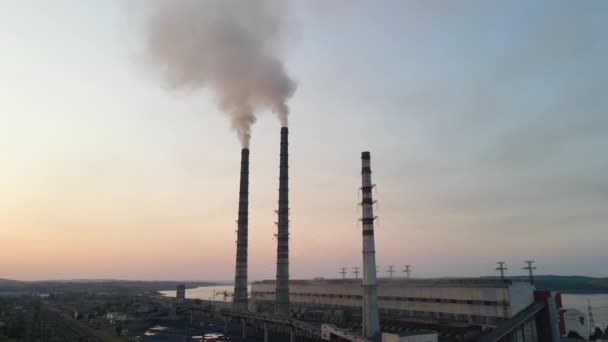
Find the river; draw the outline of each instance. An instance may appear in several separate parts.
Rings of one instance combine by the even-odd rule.
[[[234,291],[234,285],[219,285],[217,286],[207,286],[199,287],[191,289],[186,289],[186,298],[196,299],[213,300],[231,302],[233,297],[231,296]],[[160,291],[161,294],[165,296],[173,297],[177,294],[175,290],[170,290],[168,291]],[[252,291],[251,290],[251,285],[248,286],[248,292]]]

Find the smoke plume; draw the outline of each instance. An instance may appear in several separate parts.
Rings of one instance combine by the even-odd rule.
[[[251,133],[251,126],[256,120],[256,110],[271,110],[277,114],[282,126],[286,126],[289,109],[286,102],[294,93],[296,86],[293,80],[287,75],[284,64],[279,55],[283,14],[281,3],[267,0],[246,1],[232,0],[158,0],[155,5],[146,26],[146,52],[154,68],[159,70],[162,76],[172,88],[191,90],[208,87],[216,94],[220,109],[228,115],[243,147],[248,147]]]

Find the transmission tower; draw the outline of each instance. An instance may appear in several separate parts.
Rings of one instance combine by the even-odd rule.
[[[533,270],[537,269],[535,268],[537,267],[532,266],[534,262],[533,260],[528,260],[524,262],[529,266],[527,266],[521,269],[528,270],[529,272],[529,276],[530,284],[534,285],[534,281]]]
[[[353,267],[353,271],[354,269],[353,273],[355,274],[355,278],[358,279],[358,274],[359,276],[360,270],[359,272],[360,267]]]
[[[411,265],[404,265],[404,268],[403,273],[405,273],[408,280],[410,277],[410,273],[413,271],[409,268],[411,268]]]
[[[505,265],[506,263],[504,261],[500,261],[496,263],[499,265],[495,270],[496,270],[500,271],[500,275],[501,279],[504,279],[504,271],[508,269]]]
[[[395,272],[394,270],[394,266],[391,265],[389,266],[388,267],[387,273],[388,272],[390,277],[393,277],[393,273]]]
[[[342,279],[345,279],[346,273],[346,269],[348,268],[344,267],[339,268],[341,269],[341,272],[338,272],[342,275]]]

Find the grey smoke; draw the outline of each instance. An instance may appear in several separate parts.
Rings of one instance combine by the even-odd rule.
[[[256,111],[269,110],[277,114],[282,126],[287,126],[289,109],[286,103],[295,91],[296,84],[287,74],[279,52],[283,33],[283,6],[278,1],[198,0],[158,0],[155,4],[146,26],[146,52],[154,68],[159,70],[165,81],[173,88],[189,90],[210,88],[217,97],[219,108],[229,116],[243,147],[248,147],[251,134],[251,125],[256,121]]]

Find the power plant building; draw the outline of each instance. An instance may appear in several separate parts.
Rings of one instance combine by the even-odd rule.
[[[439,322],[443,324],[466,325],[475,325],[483,327],[495,327],[501,322],[507,320],[534,303],[534,286],[523,282],[513,282],[507,279],[454,278],[432,279],[381,278],[378,281],[378,305],[381,319],[396,319],[405,321],[432,322]],[[346,323],[350,320],[360,320],[363,303],[363,289],[361,279],[318,279],[314,280],[290,280],[290,298],[292,314],[303,319],[314,320],[314,315],[319,315],[321,320],[332,320],[337,323]],[[252,283],[251,310],[257,312],[265,312],[270,310],[274,304],[275,292],[275,283],[272,279]]]
[[[280,144],[278,219],[277,223],[276,279],[259,281],[252,283],[250,298],[247,293],[249,174],[249,149],[244,148],[241,153],[241,161],[234,296],[232,309],[223,309],[226,333],[232,320],[240,321],[242,338],[246,337],[248,327],[255,328],[268,341],[269,334],[288,339],[341,341],[460,342],[464,341],[497,342],[558,342],[564,323],[560,322],[561,298],[557,292],[535,290],[532,274],[533,267],[529,261],[530,282],[514,282],[501,274],[501,278],[463,278],[409,279],[410,267],[406,266],[407,277],[377,278],[375,255],[374,226],[375,219],[371,162],[370,152],[361,152],[361,189],[362,279],[337,279],[291,280],[289,273],[289,178],[288,127],[282,127]],[[177,303],[185,301],[185,288],[178,288]],[[504,272],[503,262],[499,269]]]

